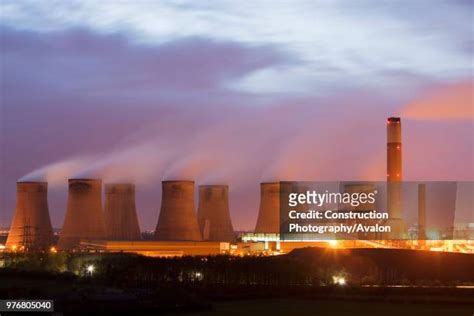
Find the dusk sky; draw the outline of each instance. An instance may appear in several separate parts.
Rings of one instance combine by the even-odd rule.
[[[153,230],[156,225],[161,198],[161,180],[166,179],[192,179],[198,184],[226,183],[230,185],[231,214],[235,229],[253,229],[257,216],[260,182],[283,180],[385,180],[386,117],[402,116],[404,173],[405,180],[474,180],[473,25],[474,2],[453,0],[399,1],[88,1],[2,1],[0,5],[1,74],[0,141],[0,227],[9,227],[15,204],[15,182],[20,179],[49,181],[49,204],[53,227],[62,227],[66,206],[68,177],[101,177],[106,181],[131,181],[137,185],[137,209],[142,230]]]

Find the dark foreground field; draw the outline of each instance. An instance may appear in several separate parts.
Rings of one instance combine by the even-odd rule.
[[[419,316],[462,316],[466,315],[471,316],[474,312],[474,306],[451,306],[432,304],[421,304],[378,302],[365,302],[320,300],[284,299],[274,300],[276,299],[260,300],[242,301],[227,301],[214,303],[212,311],[194,313],[191,315],[200,316],[210,316],[215,315],[238,316],[242,315],[249,316],[260,316],[264,315],[279,316],[287,316],[291,315],[306,316],[364,316],[369,315],[400,316],[414,315]]]

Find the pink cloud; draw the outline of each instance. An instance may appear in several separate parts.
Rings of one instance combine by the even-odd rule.
[[[474,119],[474,105],[473,101],[474,89],[474,82],[470,81],[466,81],[450,85],[432,88],[427,92],[405,106],[402,111],[402,116],[410,118],[426,120],[433,119]]]

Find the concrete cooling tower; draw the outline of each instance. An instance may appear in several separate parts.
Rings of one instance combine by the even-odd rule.
[[[17,188],[16,207],[13,220],[6,243],[6,248],[13,250],[35,251],[48,249],[52,245],[53,239],[53,232],[49,215],[47,196],[48,184],[45,182],[17,182],[16,186]]]
[[[202,238],[195,211],[194,196],[194,181],[162,181],[162,199],[160,212],[155,234],[156,240],[173,241],[201,241]]]
[[[227,242],[235,242],[235,237],[230,216],[228,198],[228,185],[200,185],[199,191],[198,220],[202,235],[204,240]]]
[[[67,250],[72,249],[78,246],[81,239],[90,240],[105,239],[105,231],[104,218],[102,208],[102,181],[99,179],[69,179],[69,189],[66,214],[63,227],[60,234],[58,245],[60,249]]]
[[[261,183],[261,195],[259,212],[256,226],[255,233],[280,233],[280,185],[279,181],[274,183]]]
[[[105,207],[105,211],[104,216],[107,239],[114,240],[137,240],[141,239],[141,234],[136,211],[135,200],[135,186],[132,184],[122,183],[118,184],[105,184],[105,191],[106,196]]]

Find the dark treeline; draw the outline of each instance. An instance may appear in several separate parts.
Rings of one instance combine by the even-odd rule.
[[[222,255],[201,257],[155,258],[123,253],[107,254],[16,254],[4,255],[5,266],[17,269],[72,273],[79,276],[85,276],[107,285],[136,287],[153,286],[157,284],[180,284],[184,286],[193,284],[210,285],[261,286],[319,286],[332,285],[335,276],[344,278],[350,286],[396,284],[419,285],[454,285],[474,283],[474,255],[391,249],[341,249],[305,248],[296,250],[287,255],[266,257],[262,256],[249,256],[243,257]],[[86,268],[94,265],[94,270],[91,274]]]

